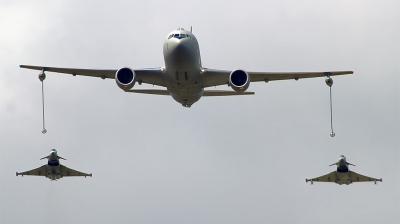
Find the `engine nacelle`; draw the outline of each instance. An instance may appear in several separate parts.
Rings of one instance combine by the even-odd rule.
[[[119,88],[123,89],[124,90],[128,90],[132,88],[135,84],[136,80],[136,75],[134,71],[130,68],[126,67],[123,67],[118,70],[115,75],[115,80]]]
[[[231,86],[231,88],[237,92],[243,92],[247,90],[250,84],[250,78],[248,74],[248,73],[243,70],[235,70],[230,74],[229,79],[229,86]]]

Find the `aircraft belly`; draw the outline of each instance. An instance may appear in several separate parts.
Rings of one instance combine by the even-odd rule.
[[[198,101],[201,97],[203,93],[203,89],[199,86],[195,87],[197,88],[191,87],[193,88],[173,88],[169,89],[170,93],[174,100],[175,100],[179,103],[192,104]]]
[[[337,178],[336,184],[337,182],[340,185],[345,184],[347,185],[352,183],[351,178],[350,180],[349,174],[348,172],[340,173],[341,172],[336,172]]]
[[[60,167],[58,166],[49,166],[48,164],[47,169],[47,173],[46,177],[52,180],[60,179],[61,178],[60,173]]]
[[[174,100],[181,104],[190,105],[198,101],[201,97],[203,93],[202,80],[200,74],[200,70],[190,64],[187,64],[183,66],[177,66],[177,63],[172,65],[166,65],[166,67],[171,68],[166,71],[167,77],[166,83],[167,89],[170,93]]]

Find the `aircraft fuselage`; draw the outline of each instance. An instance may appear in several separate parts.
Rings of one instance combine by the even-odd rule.
[[[340,156],[337,163],[336,162],[337,167],[336,174],[336,180],[335,182],[340,185],[345,184],[347,185],[352,183],[352,179],[350,175],[349,168],[345,157],[343,156],[344,155]]]
[[[46,158],[48,158],[47,169],[47,177],[52,180],[56,180],[61,178],[60,171],[60,166],[59,157],[56,150],[55,152],[54,148],[52,151],[51,149],[49,156]]]
[[[174,100],[180,103],[184,106],[189,107],[200,99],[204,91],[203,84],[200,74],[201,70],[201,62],[199,46],[198,42],[195,36],[191,32],[179,29],[170,33],[164,43],[163,50],[165,64],[166,86]]]
[[[344,157],[340,157],[337,163],[337,172],[341,173],[345,173],[349,171],[348,164],[347,166],[346,158]]]

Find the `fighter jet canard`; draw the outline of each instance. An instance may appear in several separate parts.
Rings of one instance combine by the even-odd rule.
[[[16,176],[22,175],[21,176],[27,175],[38,176],[43,176],[48,178],[52,180],[56,180],[62,178],[62,177],[79,176],[84,176],[85,178],[88,176],[92,177],[92,173],[89,174],[74,170],[60,164],[59,158],[60,159],[65,159],[59,156],[58,157],[57,150],[53,149],[50,151],[50,155],[42,158],[40,159],[48,159],[48,161],[47,165],[44,165],[38,168],[28,171],[20,173],[16,172]]]
[[[348,185],[354,182],[369,182],[373,181],[376,185],[377,180],[378,181],[382,182],[382,179],[379,179],[365,176],[349,170],[349,165],[356,166],[352,164],[347,162],[345,156],[341,155],[339,158],[338,162],[334,163],[329,166],[337,165],[337,170],[322,176],[310,179],[306,179],[306,182],[310,181],[312,185],[314,181],[315,182],[332,182],[336,183],[340,185],[344,184]]]
[[[232,70],[221,70],[206,68],[202,66],[198,41],[192,32],[180,28],[169,33],[166,38],[163,45],[163,50],[165,65],[163,67],[140,69],[133,69],[129,67],[123,67],[119,69],[81,69],[40,66],[24,65],[20,65],[21,68],[40,70],[39,78],[41,82],[46,78],[45,71],[77,75],[96,77],[104,79],[115,79],[117,86],[126,92],[147,94],[164,95],[169,95],[176,101],[185,107],[189,107],[196,102],[203,96],[226,96],[249,95],[255,93],[246,91],[249,87],[251,82],[266,82],[278,80],[296,80],[305,78],[322,77],[327,77],[325,81],[328,86],[331,86],[333,82],[330,76],[350,74],[354,71],[303,72],[248,72],[242,69]],[[132,89],[136,83],[140,84],[144,83],[164,87],[167,89]],[[220,85],[229,85],[234,91],[216,90],[204,90],[206,88]]]

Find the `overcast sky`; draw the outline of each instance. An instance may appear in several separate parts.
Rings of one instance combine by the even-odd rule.
[[[98,1],[20,1],[2,0],[0,6],[0,223],[212,223],[399,223],[400,199],[399,134],[399,80],[400,68],[399,1],[254,1],[141,1],[137,3],[116,0],[105,3]],[[163,66],[162,44],[168,33],[180,27],[190,30],[190,25],[199,42],[204,67],[219,69],[244,69],[248,71],[319,71],[354,70],[354,75],[334,77],[333,94],[333,118],[336,137],[330,138],[329,89],[322,78],[256,83],[251,84],[249,90],[257,93],[253,96],[221,97],[202,98],[189,109],[181,106],[170,97],[124,93],[112,80],[47,73],[45,88],[47,134],[41,134],[41,89],[38,71],[19,69],[20,64],[66,67],[117,69],[124,66],[139,68]],[[45,163],[42,159],[53,147],[67,160],[60,163],[74,169],[93,174],[92,178],[63,178],[55,182],[42,177],[16,177],[15,173],[37,168]],[[349,185],[323,183],[305,184],[305,179],[319,176],[335,170],[328,165],[336,162],[341,153],[355,166],[350,169],[361,174],[383,179],[383,183],[357,183]],[[153,88],[150,84],[133,88]]]

